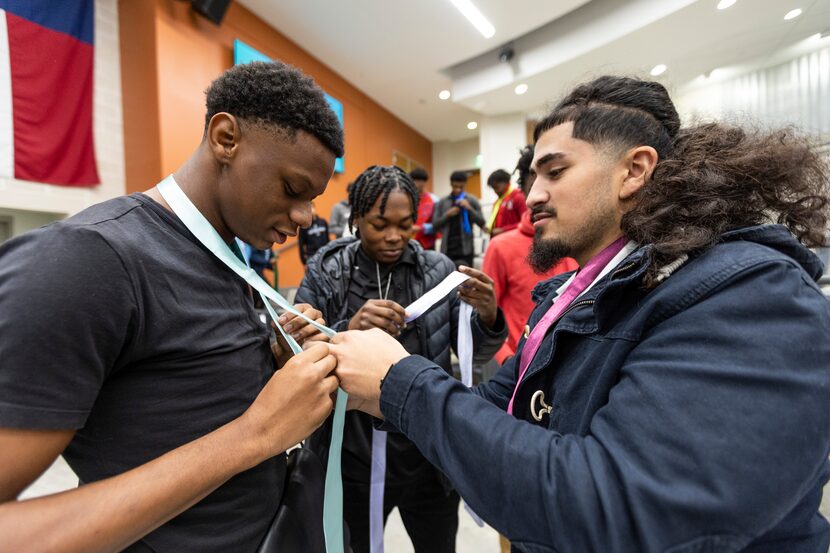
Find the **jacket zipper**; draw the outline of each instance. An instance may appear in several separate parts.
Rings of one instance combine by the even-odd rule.
[[[619,274],[628,270],[637,265],[637,263],[633,262],[632,262],[621,268],[614,271],[612,278],[617,276]]]
[[[558,320],[562,320],[565,316],[567,314],[571,311],[577,307],[581,306],[594,304],[596,300],[583,300],[574,304],[573,304],[566,309],[558,318]]]

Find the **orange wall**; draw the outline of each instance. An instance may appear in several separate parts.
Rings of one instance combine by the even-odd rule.
[[[175,169],[191,154],[201,138],[204,116],[204,91],[212,80],[232,64],[233,40],[238,38],[267,55],[294,65],[313,77],[324,90],[342,102],[344,107],[345,171],[333,177],[326,192],[316,201],[318,212],[327,219],[332,206],[345,197],[345,185],[371,164],[391,164],[394,149],[432,167],[431,143],[337,74],[243,7],[232,3],[221,25],[217,27],[191,12],[188,3],[171,0],[119,0],[119,10],[121,34],[122,78],[125,112],[125,145],[127,161],[127,193],[146,189]],[[304,272],[296,248],[287,243],[282,248],[279,264],[281,286],[297,286]]]

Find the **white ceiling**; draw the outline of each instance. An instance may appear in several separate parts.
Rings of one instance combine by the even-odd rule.
[[[466,128],[466,123],[486,115],[520,111],[537,113],[574,83],[607,72],[647,76],[652,66],[664,62],[669,70],[658,79],[675,89],[693,86],[698,76],[713,69],[770,60],[781,50],[819,32],[830,31],[830,0],[739,0],[731,9],[716,10],[717,0],[510,0],[473,0],[497,30],[494,38],[484,39],[448,0],[352,0],[341,2],[318,0],[237,0],[432,141],[466,139],[478,134]],[[510,41],[517,53],[510,64],[499,63],[497,51]],[[803,16],[784,22],[783,15],[793,8],[804,9]],[[529,84],[529,91],[520,97],[512,92],[519,81]],[[437,99],[439,90],[452,89],[455,96],[447,102]]]

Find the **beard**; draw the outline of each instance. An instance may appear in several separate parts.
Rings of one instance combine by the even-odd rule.
[[[542,239],[543,229],[536,229],[531,247],[526,260],[536,274],[543,274],[550,270],[563,259],[571,254],[571,249],[565,242],[560,239]]]

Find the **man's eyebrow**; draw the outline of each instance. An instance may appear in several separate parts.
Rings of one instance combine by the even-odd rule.
[[[565,153],[557,152],[555,153],[550,153],[546,154],[541,157],[533,164],[537,169],[542,166],[552,161],[559,160],[567,157]]]

